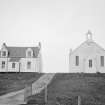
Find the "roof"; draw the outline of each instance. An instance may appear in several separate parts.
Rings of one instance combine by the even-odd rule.
[[[40,48],[39,50],[39,47],[11,47],[7,47],[8,52],[9,52],[8,56],[10,57],[14,57],[25,58],[26,56],[26,50],[29,48],[31,48],[33,51],[33,57],[36,58],[38,56]]]
[[[40,50],[40,48],[38,47],[18,47],[6,46],[6,48],[8,51],[8,57],[13,58],[25,58],[26,56],[26,50],[29,48],[31,48],[33,51],[33,58],[37,58]],[[13,59],[12,58],[12,60],[13,60]]]
[[[86,54],[86,49],[92,49],[93,47],[93,51],[95,47],[97,50],[104,51],[105,52],[104,48],[103,48],[98,44],[92,40],[90,41],[87,40],[80,45],[80,46],[73,50],[71,54],[72,54],[81,48],[85,49],[83,50]],[[90,53],[92,53],[91,51]],[[87,53],[88,53],[88,52],[87,51]]]
[[[19,62],[20,58],[10,58],[9,62]]]

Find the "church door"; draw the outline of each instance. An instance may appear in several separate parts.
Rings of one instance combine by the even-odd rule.
[[[96,71],[96,62],[94,58],[88,58],[85,63],[85,72],[88,73],[95,73]]]

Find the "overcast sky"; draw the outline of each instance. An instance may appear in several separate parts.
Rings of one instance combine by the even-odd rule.
[[[93,39],[103,47],[105,48],[105,0],[0,0],[0,44],[1,46],[4,41],[9,46],[36,46],[40,41],[42,45],[43,71],[46,72],[67,72],[69,71],[68,58],[69,50],[70,48],[74,49],[79,46],[82,42],[86,40],[86,35],[85,35],[89,28],[92,31],[93,35]]]

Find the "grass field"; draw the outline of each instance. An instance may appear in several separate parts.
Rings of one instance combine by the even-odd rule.
[[[99,74],[101,73],[93,74],[78,73],[72,74],[68,73],[56,73],[52,81],[48,86],[47,88],[48,102],[47,104],[50,105],[59,105],[57,104],[58,100],[62,105],[77,105],[77,96],[79,96],[81,97],[81,101],[82,105],[105,105],[105,74]],[[22,89],[28,84],[32,83],[38,79],[39,77],[43,75],[44,74],[36,73],[0,73],[0,95],[1,95],[14,91]],[[39,94],[35,95],[28,98],[28,101],[29,105],[32,103],[39,103],[42,105],[45,103],[45,90],[44,90]]]
[[[22,73],[24,72],[22,72],[18,73],[20,72],[16,73],[8,72],[9,73],[5,72],[7,73],[0,73],[0,95],[1,95],[11,92],[19,90],[24,88],[26,85],[36,81],[41,75],[44,75],[40,73],[36,73],[34,72],[35,73],[27,72]]]
[[[57,73],[48,87],[48,105],[57,105],[57,100],[58,102],[57,98],[61,99],[61,101],[62,105],[77,105],[77,98],[75,97],[79,96],[81,97],[81,101],[82,105],[105,105],[105,74],[99,74],[101,73],[93,74],[82,74],[84,73],[78,74],[80,73],[74,74],[58,73],[58,75]],[[41,98],[44,104],[44,91],[38,95],[30,97],[29,100],[31,102],[30,100],[34,100],[39,98],[40,100]],[[74,100],[75,101],[70,101],[70,100]],[[68,104],[67,102],[68,100]]]

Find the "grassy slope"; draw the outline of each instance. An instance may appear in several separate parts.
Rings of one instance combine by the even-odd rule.
[[[84,100],[88,102],[90,101],[94,102],[98,101],[99,103],[102,102],[100,103],[105,103],[105,74],[56,74],[56,75],[53,80],[49,87],[48,88],[48,95],[50,102],[48,103],[52,104],[54,101],[55,103],[56,97],[61,96],[67,96],[69,97],[74,96],[78,96],[78,95],[82,97],[82,100]]]
[[[22,89],[27,85],[25,84],[29,84],[37,80],[42,74],[38,73],[30,73],[32,72],[28,73],[29,72],[24,73],[20,72],[22,73],[12,73],[8,72],[10,73],[0,73],[0,95],[2,95],[10,92],[15,91]]]
[[[56,101],[56,97],[67,96],[67,97],[71,97],[71,98],[79,95],[80,96],[82,97],[82,103],[85,103],[83,104],[88,105],[90,103],[105,103],[105,74],[66,74],[62,73],[60,74],[56,74],[51,83],[48,87],[48,105],[55,105]],[[40,94],[39,96],[37,95],[38,96],[33,96],[29,99],[35,99],[35,97],[39,97],[40,99]],[[42,91],[41,96],[43,93]],[[75,103],[74,105],[76,105]]]
[[[67,74],[62,73],[60,74],[56,74],[51,83],[48,87],[48,104],[51,105],[55,105],[56,101],[56,97],[67,96],[67,97],[71,97],[78,96],[78,95],[82,97],[82,102],[84,103],[105,103],[105,74]],[[15,91],[24,88],[26,84],[29,84],[33,82],[39,78],[42,74],[34,73],[0,73],[0,95],[13,91]],[[42,100],[39,102],[44,101],[44,91],[40,94],[39,94],[36,96],[29,97],[29,100],[33,99]],[[86,105],[88,104],[84,104]]]

